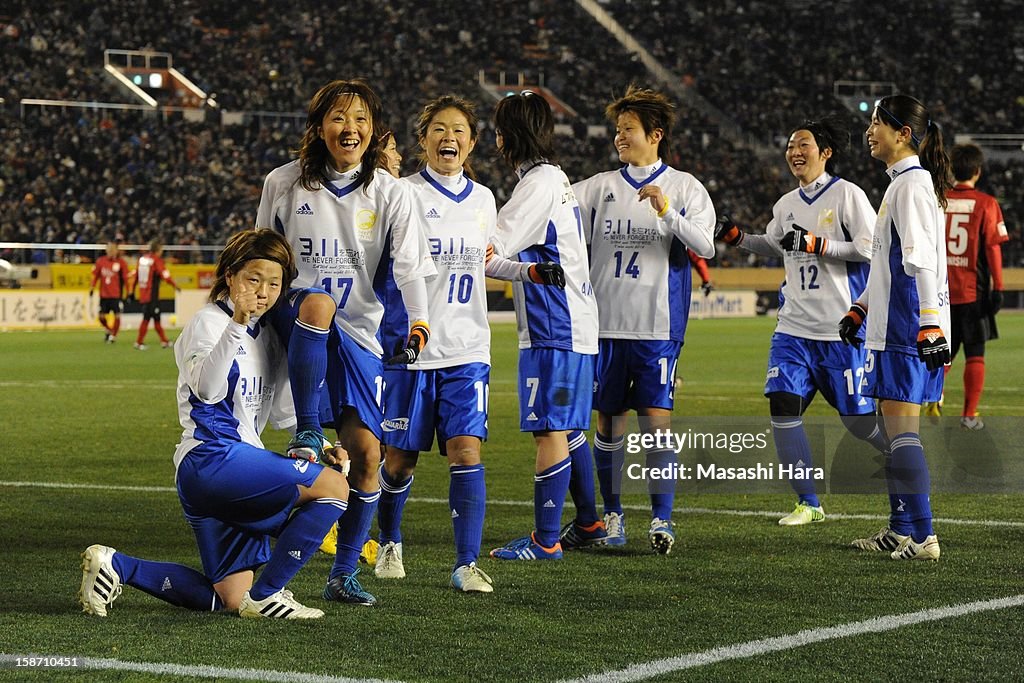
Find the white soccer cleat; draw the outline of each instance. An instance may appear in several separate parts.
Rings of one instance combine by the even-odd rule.
[[[133,348],[140,351],[143,351],[147,350],[147,346],[144,344],[137,343],[133,343]]]
[[[112,566],[112,556],[116,552],[113,548],[97,544],[89,547],[81,554],[83,575],[79,595],[79,599],[84,612],[103,617],[107,616],[107,609],[122,593],[122,583],[119,576]]]
[[[824,521],[825,517],[822,506],[812,506],[806,503],[798,503],[793,511],[778,521],[779,525],[786,526],[805,525]]]
[[[890,557],[895,560],[918,560],[937,561],[941,555],[941,551],[936,535],[933,534],[926,537],[923,543],[919,544],[913,541],[912,537],[906,537],[898,547],[894,551],[890,553]]]
[[[318,609],[307,607],[295,600],[290,590],[282,589],[260,601],[253,600],[247,590],[239,605],[238,612],[240,617],[245,618],[311,619],[316,619],[324,617],[324,612]]]
[[[377,559],[374,569],[374,573],[378,578],[387,579],[398,579],[405,578],[406,574],[403,563],[402,554],[402,543],[389,542],[379,547]]]
[[[627,543],[624,513],[607,512],[604,516],[604,521],[607,534],[607,538],[605,544],[611,546],[623,546]]]
[[[857,539],[851,542],[851,546],[855,547],[861,550],[879,552],[891,552],[895,550],[906,540],[911,537],[898,534],[888,527],[884,527],[870,537]]]
[[[465,565],[456,568],[451,577],[450,586],[463,592],[472,592],[489,593],[493,592],[493,582],[491,578],[481,570],[477,566],[475,562]]]
[[[960,424],[961,429],[969,431],[978,431],[984,429],[985,425],[978,413],[973,416],[967,416],[961,417]]]

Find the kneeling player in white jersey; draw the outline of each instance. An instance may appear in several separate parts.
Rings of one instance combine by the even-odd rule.
[[[620,500],[620,471],[623,458],[623,421],[617,418],[635,408],[646,430],[669,429],[674,402],[675,367],[683,344],[689,312],[691,276],[688,248],[703,259],[714,256],[713,233],[716,217],[709,193],[694,176],[665,164],[670,155],[670,135],[675,119],[674,107],[662,93],[631,86],[622,97],[609,104],[605,112],[616,127],[614,143],[624,167],[601,173],[572,186],[582,210],[584,233],[590,245],[591,260],[590,273],[599,310],[600,350],[597,363],[594,402],[599,415],[594,454],[604,507],[608,544],[621,545],[626,543],[625,520]],[[671,519],[674,500],[674,483],[654,480],[649,484],[652,512],[648,538],[654,552],[668,555],[675,538]],[[562,534],[563,548],[592,544],[585,519],[578,515]],[[674,464],[676,456],[671,449],[648,451],[647,466],[661,468]],[[582,473],[574,468],[574,478]]]
[[[450,476],[449,505],[457,555],[449,585],[464,592],[493,592],[491,579],[477,567],[485,511],[486,491],[480,444],[487,437],[487,407],[490,367],[490,341],[484,272],[487,247],[495,231],[496,207],[492,191],[474,181],[475,176],[467,158],[476,145],[478,120],[473,103],[449,94],[430,101],[422,110],[416,126],[418,141],[426,161],[425,169],[405,179],[415,211],[424,218],[428,243],[439,275],[428,283],[429,315],[435,322],[430,343],[412,364],[385,368],[385,413],[383,441],[388,451],[380,470],[381,497],[378,508],[380,547],[374,573],[380,578],[403,578],[405,574],[400,523],[420,452],[431,450],[436,431],[441,454],[447,457]],[[381,342],[385,349],[404,344],[409,319],[393,280],[389,277]]]
[[[890,495],[890,523],[870,537],[854,540],[852,545],[866,551],[886,551],[895,560],[939,560],[940,547],[932,526],[929,471],[919,433],[921,404],[940,400],[944,381],[944,365],[950,362],[950,313],[943,209],[947,202],[945,193],[952,187],[950,162],[944,148],[942,132],[921,102],[907,95],[892,95],[877,101],[866,134],[871,156],[885,163],[890,182],[879,210],[867,287],[840,322],[840,335],[847,343],[860,344],[857,334],[866,316],[866,395],[876,397],[891,444],[891,456],[887,459],[886,472]]]
[[[777,201],[765,235],[745,234],[723,216],[718,237],[727,243],[761,255],[784,258],[786,278],[781,287],[777,326],[771,341],[764,394],[769,400],[774,442],[780,462],[807,471],[812,465],[812,453],[802,422],[803,413],[818,392],[837,410],[850,432],[884,452],[888,446],[874,416],[874,401],[862,396],[865,350],[843,344],[833,322],[865,287],[874,233],[875,214],[862,188],[836,175],[836,168],[849,149],[849,133],[837,117],[827,117],[803,123],[791,133],[785,153],[787,164],[800,185]],[[802,525],[826,519],[812,478],[790,480],[799,500],[793,512],[778,520],[780,525]]]
[[[333,423],[351,460],[349,512],[339,525],[336,556],[325,591],[326,599],[361,605],[375,605],[375,597],[363,589],[356,578],[358,558],[374,516],[378,499],[383,380],[382,348],[376,336],[383,316],[382,291],[390,263],[411,322],[402,361],[414,360],[429,336],[425,279],[436,274],[423,233],[421,218],[414,212],[403,184],[380,167],[381,100],[363,80],[328,82],[312,98],[298,160],[273,170],[266,178],[256,226],[271,227],[284,234],[295,250],[299,275],[272,322],[286,344],[298,429],[288,452],[315,460],[323,441],[321,425]]]
[[[345,512],[349,489],[343,474],[320,464],[282,457],[265,449],[259,435],[268,422],[279,428],[294,425],[282,346],[267,322],[267,315],[295,275],[295,264],[289,244],[275,231],[257,230],[232,235],[219,259],[209,303],[187,324],[173,349],[179,370],[177,397],[183,436],[174,456],[178,494],[199,546],[203,573],[179,564],[138,559],[101,545],[90,546],[83,554],[83,577],[79,597],[85,612],[104,617],[125,583],[174,605],[196,610],[233,610],[243,617],[301,619],[323,617],[323,611],[300,604],[284,586],[314,554],[326,530]],[[254,581],[254,570],[265,564],[259,578]],[[270,537],[278,540],[271,552]]]
[[[588,430],[590,422],[594,358],[597,351],[597,308],[588,272],[586,244],[583,239],[579,206],[566,175],[552,162],[554,125],[551,108],[543,97],[528,91],[501,99],[494,114],[499,153],[520,179],[498,215],[497,233],[493,243],[496,257],[514,258],[521,262],[538,262],[529,279],[557,285],[549,287],[524,287],[522,280],[513,283],[520,351],[518,383],[521,431],[532,433],[537,447],[534,482],[535,532],[491,551],[492,557],[509,560],[562,559],[559,535],[564,500],[569,489],[571,470],[580,467],[593,472],[589,450],[580,458],[570,456],[569,434]]]

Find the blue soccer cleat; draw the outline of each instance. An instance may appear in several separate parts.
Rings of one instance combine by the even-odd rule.
[[[502,547],[494,549],[490,552],[490,556],[497,559],[510,560],[555,560],[562,559],[563,555],[560,543],[556,542],[554,546],[547,548],[537,543],[533,533],[529,535],[512,541]]]
[[[320,463],[326,441],[322,432],[315,430],[304,430],[296,433],[289,443],[286,450],[286,456],[290,458],[306,460],[314,463]]]
[[[592,547],[605,545],[608,537],[604,522],[599,520],[587,526],[581,526],[574,520],[566,524],[560,532],[559,541],[563,550],[569,550],[586,547]]]
[[[604,516],[604,521],[607,537],[604,545],[613,546],[625,546],[627,541],[625,526],[625,518],[624,513],[607,512]]]
[[[659,554],[666,555],[670,554],[675,540],[674,529],[673,523],[669,520],[664,520],[656,517],[652,519],[649,532],[649,542],[654,553]]]
[[[356,569],[352,574],[342,574],[330,579],[326,584],[323,594],[325,600],[357,605],[372,606],[376,604],[376,598],[364,589],[356,578],[360,570]]]

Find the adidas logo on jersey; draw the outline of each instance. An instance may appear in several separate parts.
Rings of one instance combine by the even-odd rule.
[[[432,219],[440,218],[441,217],[439,213],[435,208],[431,208],[430,211],[425,214],[425,218]]]
[[[288,553],[292,558],[293,558],[298,561],[302,560],[301,550],[293,550]]]
[[[240,345],[237,350],[235,355],[238,356],[242,356],[247,355],[247,353],[242,345]]]
[[[308,203],[305,203],[297,209],[295,213],[298,215],[314,215],[313,211]]]
[[[172,585],[170,581],[169,577],[165,577],[165,578],[162,584],[161,591],[165,592],[172,589]]]
[[[609,192],[604,198],[603,202],[612,202],[616,201],[615,197],[613,192]]]
[[[529,421],[536,421],[539,419],[534,412],[532,412],[525,418]]]
[[[794,217],[795,216],[791,213],[789,213],[786,218],[785,220],[787,221],[791,221],[795,220]]]

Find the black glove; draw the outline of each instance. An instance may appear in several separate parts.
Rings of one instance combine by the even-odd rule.
[[[725,242],[731,246],[737,246],[741,244],[746,235],[736,226],[728,215],[723,214],[718,219],[716,223],[714,236],[716,240]]]
[[[935,370],[950,362],[951,357],[949,344],[940,327],[933,325],[925,325],[920,327],[917,343],[918,356],[926,365],[929,371]]]
[[[402,365],[414,363],[425,346],[429,338],[429,327],[426,322],[418,321],[412,325],[406,342],[404,346],[400,343],[396,346],[395,355],[385,362],[389,365]]]
[[[992,289],[989,294],[988,307],[988,313],[994,315],[1001,310],[1003,303],[1003,291]]]
[[[850,308],[848,312],[840,321],[838,325],[840,338],[845,344],[859,347],[863,340],[857,336],[857,334],[867,314],[866,308],[855,302]]]
[[[823,254],[827,241],[825,238],[819,237],[810,232],[798,225],[794,224],[792,231],[785,234],[779,244],[787,251],[807,253],[819,255]]]
[[[709,296],[714,289],[714,284],[710,281],[706,281],[701,285],[701,289],[705,297]]]
[[[560,264],[552,262],[542,262],[531,265],[528,269],[528,276],[533,283],[557,287],[564,289],[566,282],[563,268]]]

